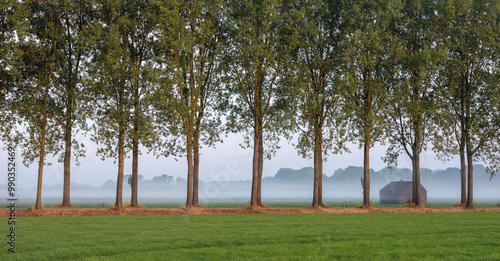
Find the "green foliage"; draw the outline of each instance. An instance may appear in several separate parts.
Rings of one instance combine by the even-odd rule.
[[[292,119],[295,129],[300,130],[299,138],[296,146],[300,155],[311,158],[314,150],[320,149],[321,153],[327,154],[331,149],[335,153],[346,149],[343,143],[348,115],[344,111],[342,107],[343,103],[341,96],[343,88],[340,82],[341,72],[341,57],[343,53],[341,45],[343,30],[340,20],[342,5],[339,1],[325,2],[319,1],[299,1],[294,4],[294,8],[289,17],[289,24],[285,30],[290,32],[285,40],[289,42],[291,61],[285,65],[284,77],[284,83],[290,91],[290,101],[287,105],[289,110],[296,114]],[[322,141],[317,144],[316,138],[319,134]]]
[[[397,157],[403,153],[414,159],[422,151],[427,149],[427,144],[434,130],[432,118],[436,112],[435,99],[435,84],[437,75],[445,55],[445,51],[438,35],[439,29],[438,25],[439,19],[440,4],[433,1],[405,1],[399,17],[394,21],[393,30],[397,43],[400,47],[397,51],[396,66],[399,70],[387,104],[387,134],[389,138],[390,145],[387,151],[387,157],[383,159],[392,165],[397,165]]]
[[[61,149],[59,145],[62,139],[62,135],[56,118],[58,97],[55,91],[61,77],[58,73],[58,67],[61,62],[59,54],[61,39],[64,30],[60,20],[59,4],[53,1],[45,3],[38,1],[28,1],[24,6],[27,17],[34,17],[29,20],[22,20],[25,32],[19,40],[18,47],[22,53],[20,68],[22,81],[17,81],[15,88],[10,97],[9,106],[13,115],[22,126],[16,129],[18,140],[14,141],[22,148],[23,163],[27,166],[38,159],[43,164],[47,154],[52,153],[57,154]]]
[[[23,30],[22,29],[23,14],[22,7],[16,0],[8,0],[0,2],[0,100],[1,108],[5,108],[6,104],[6,96],[12,88],[14,82],[19,75],[18,74],[19,51],[16,47],[16,39],[18,36],[18,32]]]
[[[15,83],[21,81],[20,69],[21,65],[20,63],[22,58],[19,46],[16,43],[16,38],[22,36],[24,31],[25,19],[26,12],[23,11],[23,6],[14,0],[9,0],[0,2],[0,140],[10,144],[15,144],[19,137],[14,136],[14,130],[18,122],[12,108],[13,98],[13,94]]]
[[[392,213],[346,214],[208,215],[136,216],[54,217],[19,218],[16,222],[16,233],[19,226],[18,247],[15,255],[1,250],[0,255],[1,260],[65,260],[74,259],[95,260],[124,259],[168,260],[190,259],[203,260],[274,259],[297,260],[311,259],[328,260],[346,259],[353,260],[421,259],[432,260],[454,260],[458,259],[491,260],[500,258],[498,251],[498,242],[491,239],[500,236],[497,228],[499,212],[465,213]],[[468,230],[458,229],[465,224]]]
[[[286,12],[286,4],[278,0],[269,1],[245,2],[231,1],[228,6],[228,29],[230,40],[226,58],[228,65],[228,75],[230,91],[233,95],[228,118],[229,129],[240,132],[244,135],[246,148],[251,145],[250,138],[263,138],[264,143],[268,145],[264,153],[268,159],[275,153],[280,136],[286,134],[290,118],[285,115],[286,102],[284,98],[288,90],[283,84],[279,84],[281,73],[288,62],[286,26],[284,17]]]
[[[367,142],[370,148],[377,141],[383,141],[384,135],[386,113],[385,108],[388,104],[387,95],[393,86],[397,70],[395,63],[395,57],[398,52],[399,44],[391,31],[392,24],[399,15],[401,7],[398,1],[384,0],[380,1],[351,1],[345,6],[342,15],[345,19],[344,25],[345,35],[342,47],[345,51],[343,58],[343,77],[346,90],[343,94],[347,102],[346,109],[352,116],[349,136],[354,141],[359,141],[361,147]]]
[[[444,158],[457,153],[460,146],[464,146],[467,139],[470,150],[474,155],[474,161],[487,163],[489,171],[493,174],[500,166],[498,135],[500,128],[499,106],[500,102],[499,67],[500,57],[498,53],[500,33],[499,10],[498,1],[447,1],[442,17],[445,22],[442,29],[442,38],[446,45],[447,56],[441,72],[439,91],[439,114],[437,120],[442,130],[441,135],[437,135],[434,143],[436,151],[442,154]]]
[[[153,129],[151,115],[151,99],[158,74],[158,65],[155,61],[154,47],[158,23],[157,5],[148,1],[114,1],[110,0],[100,5],[96,6],[99,18],[92,27],[94,59],[90,72],[92,76],[91,83],[93,90],[95,117],[100,118],[95,122],[93,140],[101,146],[97,151],[103,158],[116,158],[118,154],[117,146],[119,134],[123,132],[126,140],[137,139],[148,148],[157,137]],[[133,123],[138,123],[139,131],[138,133],[132,131]],[[126,142],[125,151],[131,148],[132,143]]]
[[[157,59],[162,65],[163,71],[160,81],[160,87],[155,96],[155,105],[158,111],[157,120],[163,123],[159,125],[164,140],[158,144],[157,151],[167,156],[171,154],[186,154],[188,140],[192,144],[196,135],[201,139],[202,143],[211,146],[219,140],[222,124],[221,119],[224,105],[228,99],[223,91],[222,77],[225,66],[222,60],[222,56],[227,47],[224,19],[225,2],[220,0],[192,2],[180,1],[165,1],[160,5],[161,11],[160,29]],[[181,139],[180,144],[177,138]]]

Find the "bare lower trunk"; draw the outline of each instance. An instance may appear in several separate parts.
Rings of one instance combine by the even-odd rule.
[[[198,194],[199,186],[199,133],[195,134],[193,148],[194,146],[193,155],[193,185],[193,206],[198,206],[199,204],[199,198]]]
[[[461,181],[461,201],[462,206],[465,206],[467,202],[467,186],[466,177],[467,171],[466,167],[465,150],[465,141],[462,141],[462,142],[460,146],[460,153],[461,171],[461,175],[460,173]]]
[[[319,173],[317,167],[319,158],[318,156],[318,152],[315,148],[314,155],[314,172],[313,191],[313,197],[312,208],[318,208],[319,206]]]
[[[367,137],[365,133],[364,150],[364,162],[363,189],[363,206],[366,208],[371,208],[370,199],[370,174],[369,169],[370,171],[369,162],[369,151],[370,151],[368,138]]]
[[[193,207],[193,168],[194,170],[193,163],[193,154],[192,137],[187,137],[188,140],[187,145],[187,162],[188,166],[187,183],[187,191],[186,208],[189,208],[188,209]]]
[[[133,146],[132,167],[131,188],[131,206],[133,207],[137,207],[138,205],[138,165],[139,147],[139,143],[136,136],[133,139]]]
[[[315,135],[314,158],[314,178],[313,193],[313,197],[312,208],[318,208],[322,203],[322,197],[321,193],[322,193],[321,187],[322,183],[321,181],[322,175],[322,148],[321,144],[322,140],[322,131],[316,122],[315,131]]]
[[[71,158],[72,138],[71,115],[71,113],[68,113],[67,117],[65,133],[65,142],[64,167],[64,176],[63,195],[62,206],[70,206],[70,170]]]
[[[415,206],[419,207],[423,206],[421,199],[421,195],[420,174],[419,153],[417,149],[414,149],[413,152],[412,166],[413,168],[413,187],[412,185],[413,191],[413,198],[412,200],[415,205]]]
[[[258,154],[259,146],[259,139],[256,134],[254,138],[254,151],[253,155],[252,174],[252,187],[250,207],[253,209],[257,209],[258,205],[258,164],[259,152]]]
[[[45,155],[45,134],[43,134],[42,137],[40,151],[39,163],[38,170],[38,174],[37,193],[35,207],[36,210],[42,209],[41,199],[42,195],[42,188],[43,170]],[[45,133],[45,131],[42,132]]]
[[[473,198],[473,164],[472,155],[469,150],[468,148],[467,150],[467,160],[468,178],[467,182],[468,180],[467,189],[468,187],[467,199],[466,208],[472,208],[474,207]]]
[[[320,206],[324,206],[322,194],[322,180],[323,176],[322,169],[323,165],[322,154],[322,149],[320,149],[319,156],[319,168],[320,170],[318,180],[318,202]]]
[[[316,144],[318,151],[318,158],[317,162],[318,166],[317,165],[318,177],[318,202],[321,207],[323,205],[322,190],[322,178],[323,173],[322,169],[323,169],[322,140],[322,127],[319,127],[318,133],[318,137],[316,143],[318,144]]]
[[[139,123],[140,117],[140,97],[138,85],[136,82],[135,94],[134,95],[135,99],[134,104],[133,130],[132,143],[132,165],[131,188],[131,207],[139,207],[138,200],[138,179],[139,173],[138,169],[139,151],[139,144],[140,132],[139,128],[140,122]]]
[[[263,166],[264,152],[263,145],[263,141],[262,136],[259,140],[259,148],[258,152],[259,156],[258,161],[258,169],[257,196],[257,204],[260,206],[262,206],[262,182]]]
[[[124,167],[124,144],[125,132],[124,127],[120,124],[120,129],[118,145],[118,168],[117,183],[116,198],[115,207],[117,208],[121,208],[123,207],[122,194],[123,189]]]
[[[45,88],[44,98],[44,102],[43,106],[41,132],[40,139],[40,152],[39,161],[38,174],[37,193],[35,205],[36,210],[42,209],[41,199],[42,195],[42,191],[43,169],[45,157],[46,136],[47,128],[47,112],[49,92],[49,84]],[[52,71],[51,71],[48,78],[48,82],[50,82]],[[55,41],[54,46],[55,48]]]

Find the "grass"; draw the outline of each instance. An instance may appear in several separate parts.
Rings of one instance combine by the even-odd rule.
[[[155,199],[147,198],[139,201],[139,203],[148,208],[181,208],[185,203],[185,199],[180,198],[176,199]],[[77,198],[72,200],[71,205],[81,208],[110,208],[115,201],[111,198],[103,199]],[[219,199],[212,199],[208,201],[200,200],[202,205],[209,208],[214,207],[246,207],[249,203],[248,199]],[[311,204],[311,200],[307,199],[298,199],[294,200],[286,199],[264,199],[264,203],[271,207],[293,207],[306,208]],[[345,200],[337,199],[327,199],[325,202],[328,206],[337,207],[357,208],[362,201],[362,198],[350,198]],[[457,202],[457,200],[443,199],[431,199],[426,206],[429,207],[453,207]],[[499,200],[488,200],[482,199],[474,202],[477,207],[495,207],[500,206]],[[41,201],[47,208],[61,203],[61,198],[48,198]],[[34,200],[30,199],[22,199],[17,202],[18,209],[24,208],[28,208],[34,204]],[[378,199],[374,199],[373,204],[378,207],[405,207],[405,204],[379,204]],[[129,203],[128,199],[123,203]]]
[[[461,213],[393,213],[349,214],[212,215],[152,216],[115,216],[18,218],[16,223],[17,247],[15,254],[8,253],[6,243],[0,250],[0,260],[236,260],[332,260],[338,259],[357,260],[485,260],[500,259],[500,241],[499,212],[467,212]],[[2,231],[7,231],[7,222],[2,222]]]

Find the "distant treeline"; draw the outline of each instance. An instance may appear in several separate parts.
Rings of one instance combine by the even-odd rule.
[[[270,199],[309,199],[312,193],[314,176],[314,170],[311,166],[300,169],[280,168],[273,177],[263,177],[263,197]],[[361,198],[362,193],[361,179],[363,175],[363,167],[350,166],[343,169],[336,169],[332,175],[323,175],[325,198]],[[426,168],[421,168],[422,184],[428,191],[428,198],[433,199],[452,198],[458,201],[460,197],[460,168],[449,168],[442,170],[433,170]],[[186,179],[165,174],[147,180],[139,174],[139,195],[144,198],[156,198],[168,200],[178,200],[183,198],[186,185]],[[200,181],[200,194],[202,201],[214,199],[237,199],[245,202],[250,192],[251,181],[247,180],[213,181]],[[373,188],[372,192],[373,196],[378,197],[378,191],[392,181],[403,180],[407,181],[411,180],[412,170],[407,168],[387,167],[378,171],[371,170],[371,183]],[[490,175],[483,165],[475,165],[476,174],[474,178],[474,182],[479,198],[499,198],[498,189],[500,185],[500,178],[495,176],[490,181]],[[116,185],[115,180],[108,180],[100,186],[73,184],[72,197],[85,198],[89,195],[98,198],[113,198]],[[48,197],[60,197],[61,184],[45,186]],[[127,185],[123,189],[128,193],[132,187]],[[125,175],[126,183],[130,175]],[[35,187],[31,192],[35,193]]]

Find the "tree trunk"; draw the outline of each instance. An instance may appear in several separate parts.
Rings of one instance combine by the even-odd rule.
[[[322,147],[322,141],[323,143],[322,136],[322,128],[323,127],[319,126],[317,144],[314,146],[317,146],[318,150],[318,170],[319,174],[318,179],[318,200],[319,206],[323,206],[322,189],[323,162]]]
[[[193,162],[193,147],[192,136],[189,134],[187,134],[187,162],[188,166],[187,183],[187,191],[186,208],[190,209],[191,208],[193,207],[193,169],[194,171]]]
[[[37,191],[37,195],[35,205],[36,210],[42,209],[41,198],[42,192],[43,169],[45,157],[46,136],[47,126],[47,111],[49,92],[49,83],[45,88],[44,99],[43,110],[42,114],[41,133],[40,138],[41,138],[39,162],[38,173]],[[53,71],[51,70],[48,77],[48,82],[50,82],[51,76]],[[55,47],[55,41],[54,43],[54,49]]]
[[[465,130],[464,132],[466,148],[467,164],[468,175],[467,186],[467,199],[466,208],[473,208],[473,157],[472,159],[473,154],[473,150],[471,142],[471,118],[472,96],[472,92],[473,88],[467,80],[464,86],[466,86],[465,91],[466,95],[465,104]]]
[[[467,199],[466,208],[472,208],[474,207],[473,198],[473,166],[472,153],[468,145],[467,150],[467,160],[468,178],[467,182],[468,180],[467,189],[468,187]]]
[[[322,181],[323,175],[322,171],[323,163],[322,155],[322,151],[321,147],[319,153],[318,151],[319,163],[319,168],[318,187],[318,200],[319,206],[325,206],[322,195]]]
[[[322,158],[321,135],[321,128],[319,127],[318,118],[316,121],[314,128],[315,135],[314,154],[314,178],[313,193],[313,197],[312,208],[318,208],[322,204],[322,200],[320,187],[321,185],[320,181],[322,174]]]
[[[193,184],[193,206],[197,207],[199,204],[198,188],[199,186],[199,131],[197,130],[194,135],[193,154]]]
[[[131,186],[131,206],[133,207],[137,207],[138,205],[138,166],[139,146],[138,138],[134,135],[138,135],[138,131],[137,126],[134,126],[134,130],[133,147],[132,169]]]
[[[140,112],[139,99],[139,88],[136,82],[134,106],[133,131],[132,142],[132,160],[131,195],[131,207],[138,207],[138,169],[139,147],[139,140],[140,136],[139,123]]]
[[[460,152],[461,174],[461,202],[462,206],[465,206],[467,202],[467,188],[466,175],[467,171],[466,169],[465,150],[465,137],[466,136],[462,135],[460,147]]]
[[[62,206],[70,206],[70,172],[72,141],[72,122],[71,115],[72,117],[71,105],[70,101],[67,107],[66,121],[65,132],[65,142],[64,167],[64,176],[63,195]]]
[[[263,170],[264,150],[263,141],[262,134],[259,140],[259,148],[258,152],[259,156],[258,161],[258,169],[257,196],[257,202],[258,206],[262,206],[262,178]]]
[[[122,123],[119,126],[119,130],[118,151],[118,166],[117,187],[115,207],[116,208],[122,208],[123,206],[122,195],[123,188],[124,170],[124,146],[125,132],[125,128]]]
[[[413,181],[412,185],[413,191],[413,198],[412,200],[416,207],[420,207],[423,206],[421,200],[421,195],[420,174],[419,153],[419,152],[418,148],[414,148],[413,151],[412,165],[413,169]]]
[[[370,180],[369,153],[370,149],[369,144],[369,137],[367,133],[369,131],[365,131],[364,138],[365,136],[364,145],[364,163],[363,168],[364,166],[363,185],[363,206],[366,208],[371,208],[370,199]]]
[[[46,138],[45,133],[46,125],[44,122],[43,126],[41,138],[40,153],[38,171],[37,195],[36,198],[35,209],[38,210],[42,209],[41,199],[42,193],[42,186],[43,170],[45,155],[45,146]]]
[[[258,168],[259,170],[259,163],[258,165],[259,159],[260,135],[259,136],[260,129],[260,125],[256,124],[254,132],[254,151],[253,155],[252,176],[252,190],[250,206],[253,209],[257,209],[258,205],[258,187],[259,173]]]
[[[316,148],[314,151],[314,172],[313,191],[313,195],[312,208],[318,208],[319,206],[319,177],[318,172],[319,174],[317,167],[319,158],[318,155],[318,151]]]

